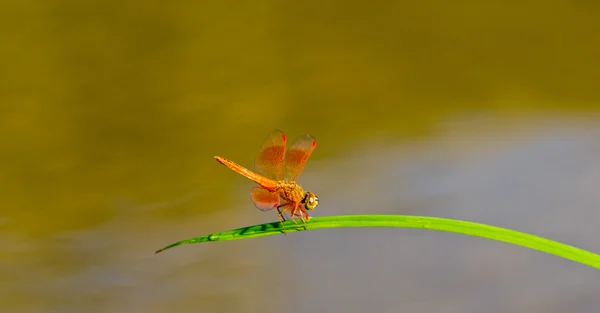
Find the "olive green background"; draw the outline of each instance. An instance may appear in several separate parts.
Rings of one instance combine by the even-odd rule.
[[[348,181],[380,182],[388,188],[405,186],[397,180],[359,173],[380,173],[410,166],[396,149],[409,150],[431,143],[442,160],[446,146],[468,152],[463,139],[479,136],[471,143],[490,148],[490,154],[500,155],[493,141],[518,142],[537,124],[559,133],[566,124],[584,128],[580,134],[594,134],[600,104],[600,4],[594,1],[458,1],[239,1],[5,1],[0,4],[0,233],[0,310],[8,312],[193,312],[274,311],[290,305],[299,311],[329,311],[365,292],[358,288],[341,292],[350,298],[308,301],[292,290],[270,297],[272,285],[259,283],[264,274],[285,278],[295,249],[312,241],[300,234],[250,243],[233,243],[207,257],[213,247],[193,246],[154,257],[150,253],[171,241],[274,219],[274,215],[256,211],[246,195],[252,184],[212,160],[216,154],[250,167],[264,137],[274,129],[283,129],[291,140],[307,132],[317,138],[318,146],[307,166],[302,185],[320,195],[319,215],[348,213],[330,192],[342,199],[358,193],[343,190]],[[389,192],[357,188],[366,205],[357,207],[353,213],[382,211],[368,205],[383,199],[400,202]],[[382,209],[395,214],[439,214],[432,208],[445,206],[442,200],[421,211],[420,206]],[[352,246],[340,235],[335,243],[351,250],[337,253],[352,258]],[[441,298],[423,291],[415,294],[421,304]],[[265,252],[272,254],[249,268],[242,264]],[[190,284],[176,283],[194,262],[203,263],[185,275]],[[342,290],[347,284],[332,277],[330,288]],[[277,245],[287,247],[286,258],[271,250]],[[598,149],[585,150],[589,161],[598,156]],[[422,184],[412,191],[428,193],[428,184]],[[385,305],[394,312],[407,302]],[[429,271],[433,285],[437,280],[438,269]],[[539,162],[548,154],[541,152],[531,162]],[[458,127],[466,137],[452,137]],[[560,177],[560,165],[549,169]],[[447,156],[452,159],[467,160],[459,154]],[[542,308],[517,305],[511,309]],[[308,246],[303,254],[317,253]],[[378,297],[363,297],[362,304]],[[481,297],[494,300],[494,292]],[[496,188],[500,200],[505,191]],[[481,116],[484,122],[470,124]],[[327,249],[318,252],[326,259]],[[159,279],[149,273],[162,273]]]

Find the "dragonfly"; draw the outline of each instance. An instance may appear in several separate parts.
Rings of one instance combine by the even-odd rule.
[[[298,226],[297,217],[305,224],[309,217],[308,212],[313,210],[319,205],[319,199],[314,193],[306,191],[296,182],[304,168],[306,163],[316,146],[316,139],[309,135],[300,136],[286,151],[286,135],[281,131],[275,129],[266,139],[262,145],[258,155],[255,160],[254,172],[232,161],[218,156],[213,156],[217,161],[258,184],[259,185],[252,188],[250,195],[255,207],[262,211],[277,209],[279,221],[285,229],[284,221],[286,220],[283,214],[287,213]]]

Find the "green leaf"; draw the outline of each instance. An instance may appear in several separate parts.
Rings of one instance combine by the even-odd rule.
[[[433,217],[396,215],[349,215],[345,216],[311,217],[305,224],[300,221],[296,224],[293,220],[285,221],[283,226],[280,222],[275,222],[240,228],[193,238],[176,242],[155,252],[158,253],[179,245],[215,241],[236,240],[283,234],[285,225],[285,233],[330,228],[375,227],[406,228],[417,228],[451,232],[491,239],[525,247],[544,252],[596,268],[600,270],[600,255],[575,247],[533,235],[503,228],[473,222]]]

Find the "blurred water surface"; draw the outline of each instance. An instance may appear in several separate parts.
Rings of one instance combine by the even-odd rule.
[[[592,1],[464,2],[303,2],[261,1],[249,3],[201,2],[38,1],[7,1],[0,4],[0,144],[0,245],[0,312],[275,312],[399,312],[596,312],[600,306],[594,291],[600,288],[596,270],[534,251],[477,238],[417,230],[355,229],[326,230],[252,240],[180,247],[156,256],[153,251],[175,240],[276,219],[274,215],[255,210],[247,195],[252,183],[213,161],[215,154],[250,167],[264,137],[274,129],[283,129],[291,139],[309,132],[319,143],[299,182],[321,198],[316,215],[379,213],[430,215],[471,220],[524,231],[600,252],[598,221],[600,173],[600,79],[599,4]]]

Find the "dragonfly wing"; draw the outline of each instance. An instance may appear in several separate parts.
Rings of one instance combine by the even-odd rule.
[[[296,181],[303,169],[308,159],[316,146],[316,140],[312,136],[306,135],[297,139],[290,147],[287,151],[285,158],[285,180],[292,181]]]
[[[262,211],[266,211],[271,210],[275,208],[279,205],[279,196],[277,193],[271,192],[261,187],[256,186],[252,188],[251,194],[251,198],[253,202],[258,209]]]
[[[264,142],[258,155],[255,160],[255,172],[256,172],[268,178],[276,180],[282,180],[284,171],[284,156],[286,144],[286,137],[284,133],[278,130],[271,133]]]

